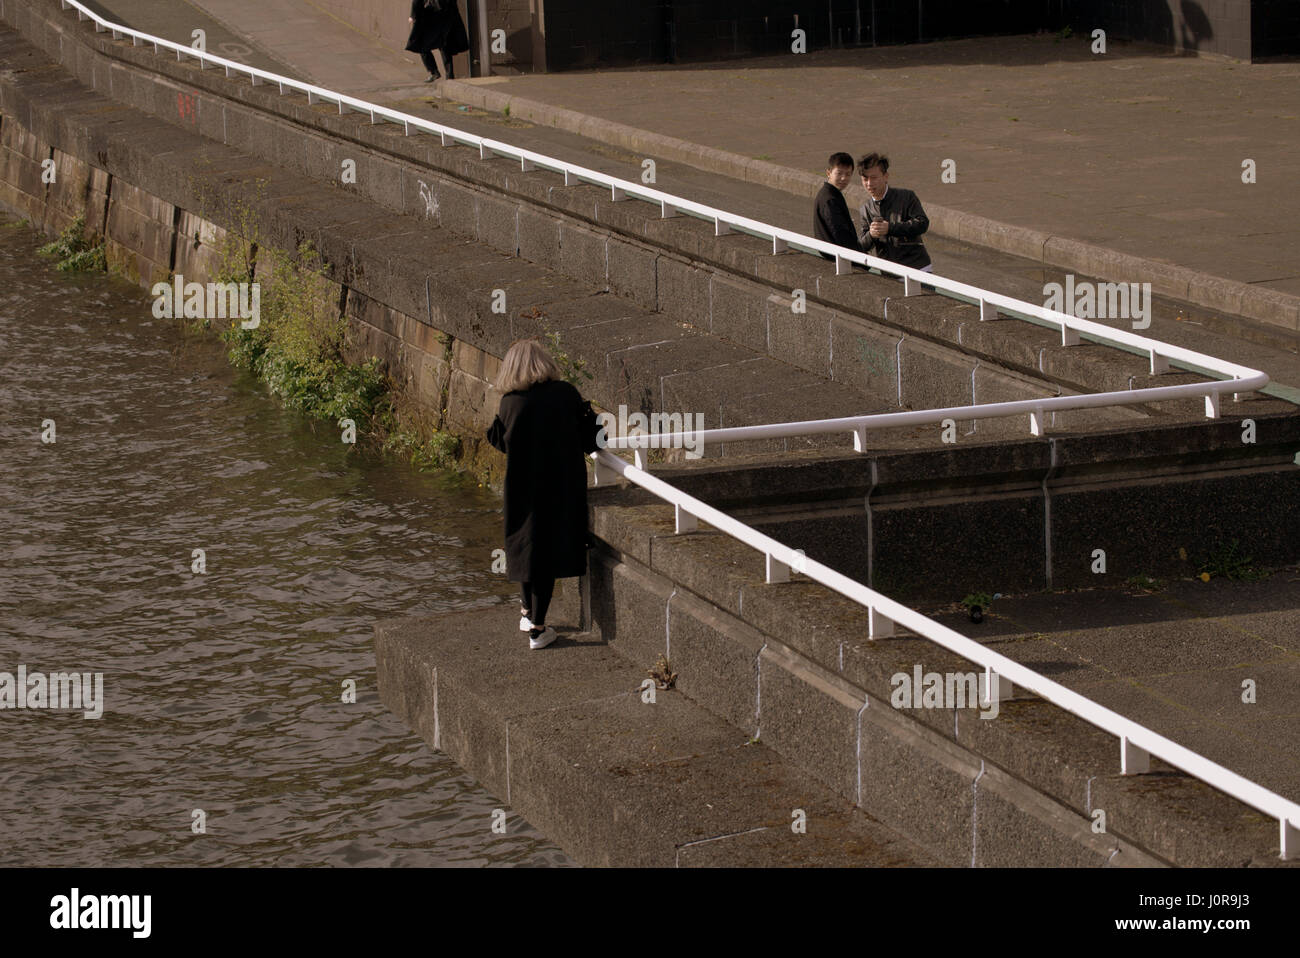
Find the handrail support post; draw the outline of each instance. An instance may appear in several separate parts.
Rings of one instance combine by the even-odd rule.
[[[895,633],[895,624],[893,620],[885,616],[874,607],[870,607],[868,611],[868,636],[869,640],[892,637]]]
[[[1142,774],[1150,771],[1150,754],[1134,745],[1127,737],[1121,736],[1121,774],[1126,775]]]
[[[1009,700],[1014,695],[1014,685],[1008,678],[995,672],[987,666],[980,682],[979,695],[981,705],[995,704]]]
[[[682,534],[697,531],[698,527],[698,518],[688,512],[679,504],[675,504],[675,530],[676,534]]]
[[[602,462],[600,458],[593,456],[594,466],[594,484],[597,486],[605,486],[612,485],[617,482],[620,477],[618,472]]]
[[[777,560],[771,553],[765,553],[765,580],[767,584],[785,583],[790,581],[790,566]]]

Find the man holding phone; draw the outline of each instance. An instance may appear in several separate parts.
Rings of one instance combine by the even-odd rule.
[[[932,262],[920,236],[928,230],[929,221],[916,194],[910,190],[889,186],[889,160],[887,156],[873,152],[862,157],[858,164],[858,171],[868,199],[860,209],[862,228],[860,239],[861,245],[868,254],[923,271],[932,272]]]

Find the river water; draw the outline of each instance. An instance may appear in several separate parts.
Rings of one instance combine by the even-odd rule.
[[[488,607],[510,595],[510,586],[490,571],[491,550],[500,544],[500,501],[463,476],[422,474],[348,450],[337,431],[280,407],[260,386],[230,367],[215,337],[186,335],[173,321],[154,319],[146,291],[103,274],[63,274],[32,252],[44,238],[0,212],[0,608],[0,671],[103,673],[104,716],[87,720],[79,710],[0,709],[0,866],[171,865],[570,865],[560,850],[511,812],[504,835],[491,831],[497,800],[393,717],[377,697],[372,637],[376,619]],[[195,549],[205,552],[206,573],[192,572]],[[45,420],[54,420],[54,443],[42,442]],[[343,701],[348,680],[356,682],[355,704]]]

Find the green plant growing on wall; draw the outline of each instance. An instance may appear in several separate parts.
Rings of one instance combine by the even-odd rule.
[[[266,181],[258,180],[251,194],[222,202],[224,221],[234,225],[217,233],[215,279],[223,283],[260,283],[259,325],[248,329],[237,319],[220,332],[232,364],[258,378],[289,407],[334,424],[344,418],[357,422],[358,441],[384,452],[403,456],[417,471],[458,468],[464,450],[459,436],[441,430],[389,377],[377,356],[360,363],[347,361],[349,324],[335,286],[327,280],[327,266],[312,244],[304,242],[292,256],[262,245],[258,208],[265,205]],[[190,186],[199,199],[200,218],[210,222],[210,211],[217,202],[204,183],[191,176]],[[198,233],[192,239],[197,248],[204,240]]]
[[[1153,592],[1160,591],[1164,586],[1164,581],[1144,574],[1137,574],[1125,580],[1125,585],[1132,589],[1144,592]]]
[[[349,417],[360,425],[371,423],[382,409],[379,400],[390,390],[380,359],[373,357],[361,365],[349,364],[344,357],[348,324],[325,279],[325,266],[311,244],[305,242],[293,257],[271,253],[270,281],[263,284],[260,324],[252,330],[235,321],[223,334],[233,362],[262,378],[272,393],[312,417],[333,421]]]
[[[586,360],[571,358],[561,347],[561,340],[559,332],[548,330],[545,334],[545,340],[551,355],[558,365],[565,380],[575,386],[581,391],[586,384],[594,380],[594,375],[586,369],[587,364]]]
[[[395,431],[389,435],[383,446],[385,452],[405,456],[412,467],[418,471],[441,470],[455,468],[462,453],[462,441],[454,434],[438,431],[423,439],[414,433],[406,431]]]
[[[1239,540],[1234,539],[1227,543],[1221,543],[1216,547],[1205,552],[1197,560],[1197,566],[1201,571],[1201,578],[1206,579],[1219,576],[1234,580],[1257,581],[1268,577],[1268,572],[1255,569],[1252,564],[1253,557],[1243,555],[1239,547]]]
[[[995,597],[983,592],[974,592],[967,594],[960,602],[966,607],[970,620],[975,623],[982,622],[985,614]]]
[[[74,221],[65,229],[56,240],[39,248],[38,253],[59,258],[57,268],[61,271],[107,271],[107,266],[104,241],[93,245],[86,236],[84,215],[78,215]]]

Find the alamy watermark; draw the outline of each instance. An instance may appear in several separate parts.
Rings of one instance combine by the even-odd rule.
[[[922,664],[914,665],[913,673],[899,672],[891,676],[891,705],[897,709],[930,708],[981,708],[980,719],[995,719],[999,712],[999,681],[988,682],[987,673],[924,672]]]
[[[0,672],[0,709],[63,709],[82,710],[85,719],[100,719],[103,713],[103,673],[58,672],[47,674],[40,672],[28,672],[26,665],[19,665],[16,673]]]
[[[701,458],[703,454],[703,441],[696,433],[704,427],[703,413],[653,413],[648,415],[639,411],[629,415],[627,405],[620,405],[617,414],[606,412],[598,413],[597,420],[603,428],[597,440],[598,446],[604,450],[612,437],[648,436],[672,437],[670,442],[653,445],[649,448],[680,448],[686,450],[686,458],[691,459]]]
[[[241,328],[247,330],[256,329],[260,324],[260,283],[186,283],[182,274],[176,274],[172,283],[161,282],[154,284],[150,292],[155,298],[153,312],[154,318],[227,319],[241,319]]]
[[[79,888],[73,887],[68,895],[56,895],[50,901],[50,927],[57,930],[104,929],[117,929],[130,930],[134,939],[149,938],[151,933],[151,895],[104,895],[82,894]]]
[[[1133,329],[1146,329],[1151,325],[1151,283],[1110,283],[1076,282],[1073,274],[1067,274],[1064,285],[1055,282],[1044,284],[1043,291],[1045,308],[1055,310],[1083,319],[1120,319],[1131,320]]]

